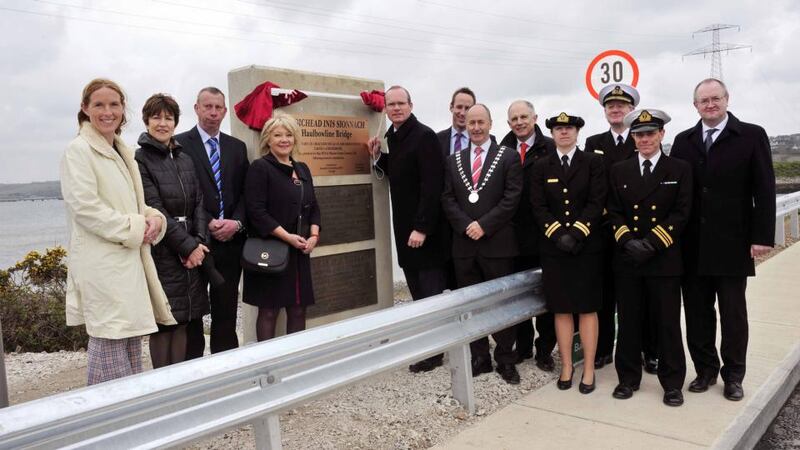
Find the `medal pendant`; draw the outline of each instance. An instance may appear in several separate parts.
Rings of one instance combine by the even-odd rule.
[[[479,199],[479,195],[476,191],[472,191],[469,195],[468,198],[469,202],[475,204],[473,203],[477,203]]]

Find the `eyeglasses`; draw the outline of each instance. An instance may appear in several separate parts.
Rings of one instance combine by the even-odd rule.
[[[697,100],[697,103],[704,106],[706,105],[713,104],[719,104],[725,97],[714,96],[714,97],[703,98]]]

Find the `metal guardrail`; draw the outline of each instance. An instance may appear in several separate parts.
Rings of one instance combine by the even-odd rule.
[[[546,311],[540,292],[541,271],[527,271],[413,302],[287,336],[128,377],[13,406],[0,410],[0,449],[40,448],[160,448],[185,444],[245,424],[253,424],[257,449],[281,449],[279,413],[349,384],[441,352],[448,352],[453,395],[470,413],[475,410],[469,347],[471,341]]]
[[[795,239],[800,238],[800,218],[797,211],[800,210],[800,191],[783,195],[776,198],[776,222],[775,237],[776,245],[784,246],[786,242],[785,229],[785,219],[788,215],[790,219],[790,232]]]

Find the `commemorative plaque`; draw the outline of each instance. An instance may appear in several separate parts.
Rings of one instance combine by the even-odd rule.
[[[370,173],[370,163],[366,143],[369,139],[368,126],[368,119],[361,117],[331,116],[296,114],[295,118],[300,126],[301,135],[299,141],[299,149],[296,158],[306,163],[314,177],[322,175],[354,175]]]
[[[311,263],[312,276],[315,295],[315,304],[307,309],[307,318],[313,318],[339,312],[376,304],[378,300],[377,292],[374,249],[312,258]]]
[[[324,231],[320,235],[320,246],[362,241],[374,239],[375,235],[374,227],[372,186],[368,184],[360,184],[356,185],[316,187],[315,192],[317,201],[320,206],[321,216]]]

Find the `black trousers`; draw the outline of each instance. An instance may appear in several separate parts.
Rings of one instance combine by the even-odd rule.
[[[658,375],[660,383],[664,389],[681,389],[685,380],[686,365],[680,325],[681,283],[680,277],[637,276],[630,273],[618,272],[615,279],[617,291],[619,323],[619,334],[615,357],[615,365],[620,383],[632,386],[640,384],[642,374],[642,324],[652,319],[646,316],[655,316],[657,341]],[[648,307],[643,307],[646,302]]]
[[[596,358],[609,356],[613,355],[616,330],[615,315],[617,311],[617,294],[615,291],[615,274],[612,268],[612,262],[613,246],[605,252],[603,271],[603,285],[602,304],[601,308],[598,312],[598,342],[596,352]]]
[[[613,269],[613,257],[615,242],[612,238],[608,244],[603,270],[603,291],[602,306],[598,314],[598,322],[599,330],[598,334],[597,357],[610,356],[614,354],[614,344],[616,336],[616,322],[615,318],[617,311],[618,296],[615,289],[615,273]],[[642,351],[646,357],[657,358],[657,334],[655,330],[657,325],[656,315],[649,313],[650,303],[642,298],[643,317],[645,318],[641,323],[642,328],[641,333]]]
[[[486,258],[478,256],[474,258],[454,258],[455,272],[459,288],[476,284],[487,281],[513,273],[514,265],[513,258]],[[496,343],[494,358],[498,364],[516,364],[516,355],[513,350],[516,334],[516,325],[491,334]],[[472,360],[481,359],[490,360],[490,348],[488,337],[484,337],[470,343]]]
[[[447,287],[447,273],[445,267],[434,267],[436,268],[417,269],[403,268],[403,270],[409,290],[414,301],[422,299],[442,293]],[[433,361],[438,361],[443,359],[443,354],[437,354],[427,359]]]
[[[687,329],[687,341],[690,354],[698,375],[715,378],[719,372],[725,382],[743,382],[746,370],[746,355],[749,333],[745,293],[747,281],[747,277],[725,277],[686,275],[683,280],[684,307]],[[715,301],[719,307],[719,318],[721,329],[721,344],[720,351],[723,365],[720,371],[720,361],[716,347],[716,318]]]
[[[240,233],[228,242],[223,242],[212,239],[210,249],[214,256],[215,267],[225,279],[225,284],[221,287],[210,289],[211,326],[210,333],[210,353],[215,353],[235,348],[239,345],[238,338],[236,334],[236,323],[238,303],[238,290],[241,273],[241,265],[240,260],[245,239]],[[187,360],[203,356],[205,346],[202,319],[196,319],[189,322],[187,328]]]
[[[539,335],[535,340],[536,354],[537,359],[551,354],[555,347],[556,341],[554,322],[554,316],[551,312],[547,312],[536,317],[536,329]],[[517,355],[532,353],[534,344],[534,330],[533,317],[518,324],[516,328],[515,348]],[[540,267],[540,263],[538,255],[520,255],[514,259],[514,272],[518,272]]]

